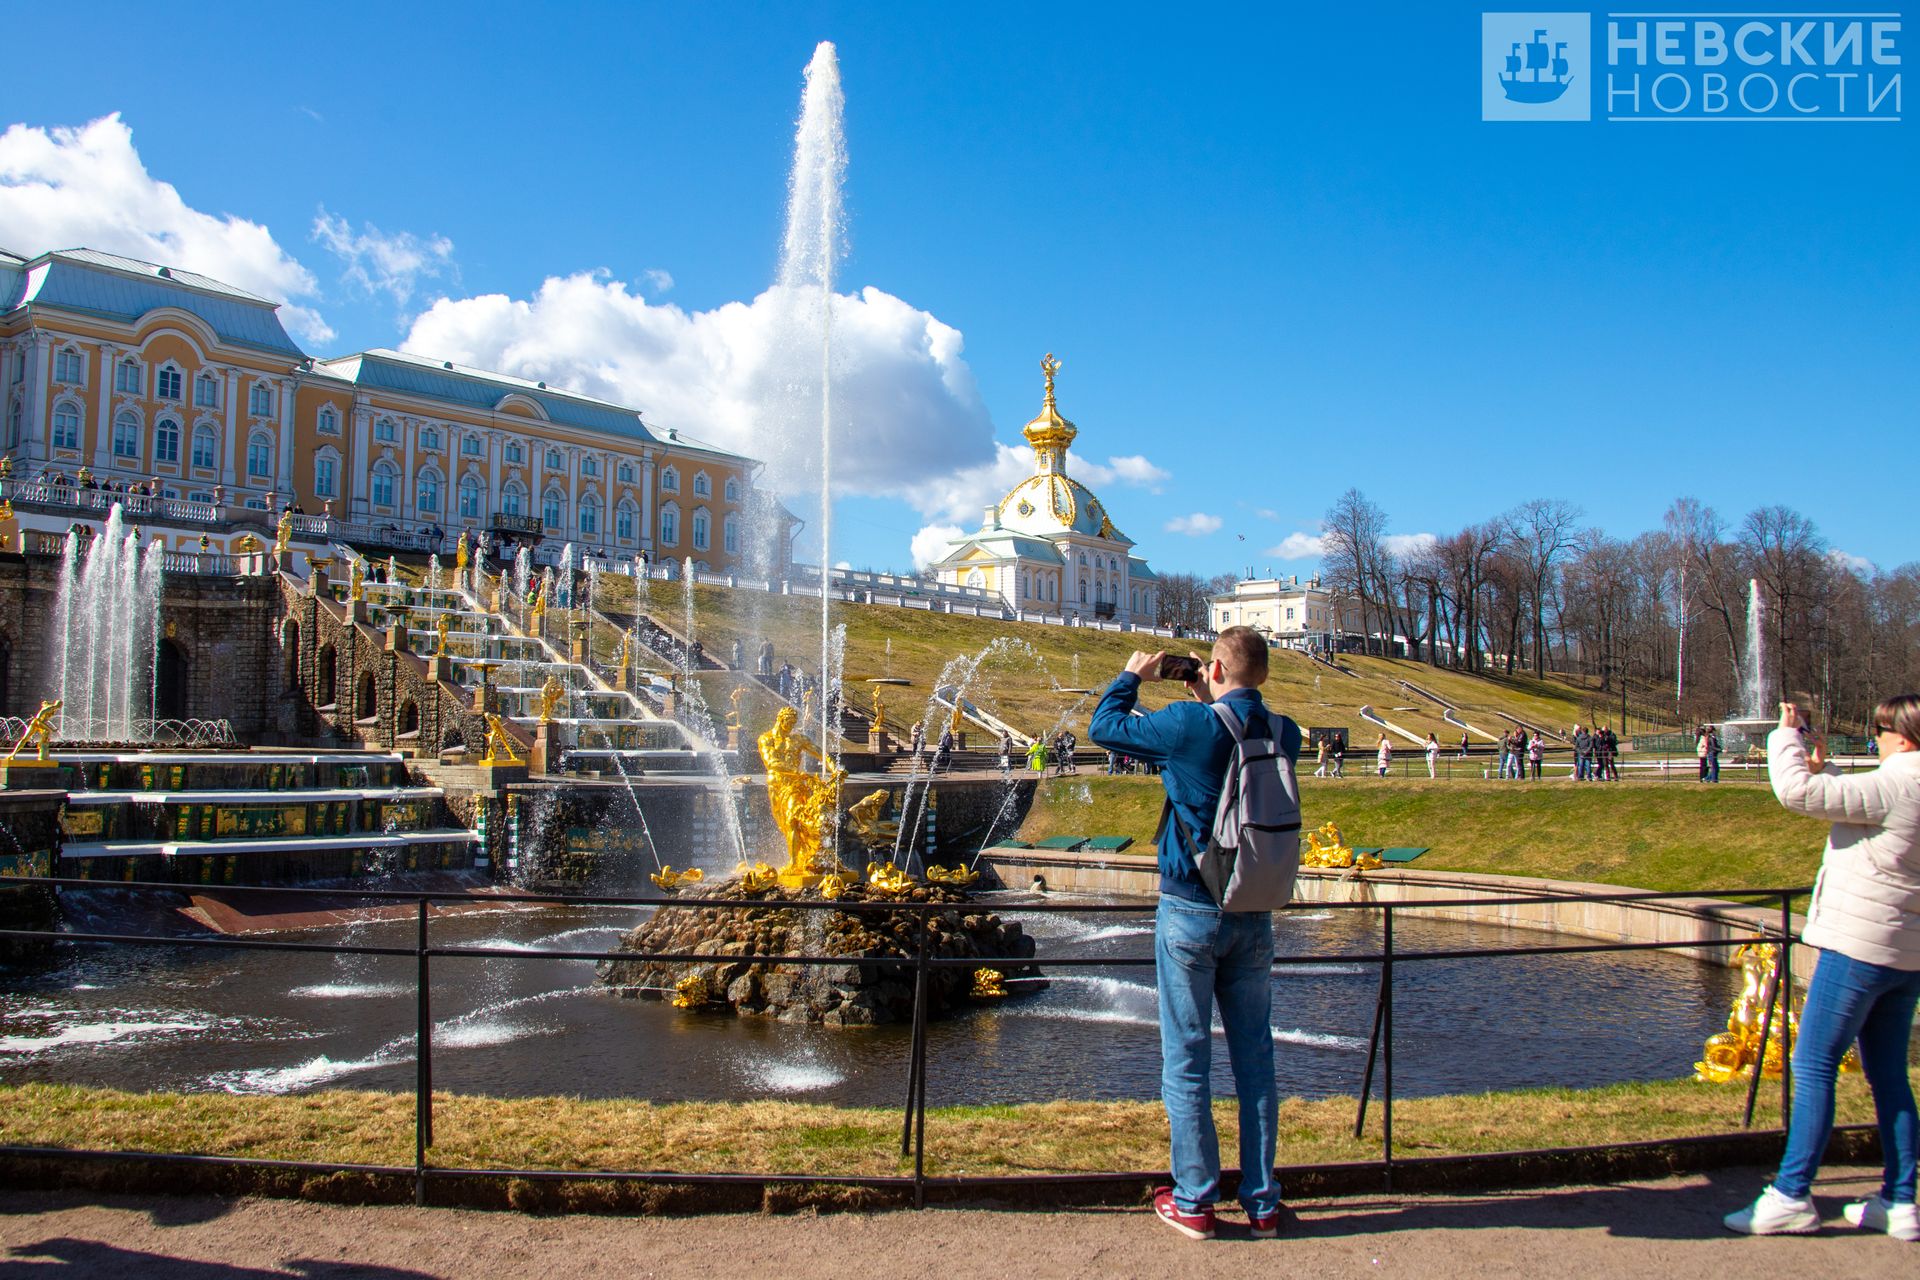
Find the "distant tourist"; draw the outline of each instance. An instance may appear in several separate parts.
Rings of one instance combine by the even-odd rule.
[[[924,756],[926,744],[925,737],[925,728],[923,723],[916,722],[912,727],[910,738],[910,751],[916,763]]]
[[[1537,781],[1541,779],[1544,748],[1542,735],[1534,734],[1530,742],[1527,751],[1527,756],[1531,766],[1531,775],[1533,780]]]
[[[1599,730],[1597,748],[1600,775],[1602,780],[1619,781],[1619,773],[1617,762],[1619,739],[1610,726]]]
[[[1258,692],[1268,673],[1268,646],[1254,630],[1239,626],[1223,629],[1197,679],[1186,685],[1199,701],[1180,700],[1144,716],[1134,714],[1142,681],[1160,678],[1162,653],[1134,653],[1093,713],[1090,737],[1097,744],[1164,767],[1167,814],[1156,839],[1160,883],[1155,929],[1155,959],[1163,1061],[1162,1095],[1170,1126],[1172,1184],[1154,1192],[1156,1217],[1189,1238],[1210,1239],[1216,1234],[1215,1204],[1221,1194],[1218,1143],[1211,1106],[1212,1027],[1215,999],[1237,1089],[1241,1176],[1237,1191],[1253,1237],[1271,1238],[1279,1231],[1280,1189],[1273,1176],[1277,1106],[1272,1019],[1273,918],[1270,910],[1224,911],[1199,876],[1191,848],[1208,839],[1237,738],[1228,718],[1246,738],[1272,738],[1290,761],[1297,761],[1302,737],[1297,723],[1268,711]]]
[[[1328,774],[1330,751],[1328,738],[1322,737],[1318,744],[1316,752],[1316,768],[1313,776],[1325,778]]]
[[[1028,769],[1036,775],[1044,774],[1047,764],[1047,748],[1043,738],[1037,735],[1030,744],[1027,754]],[[916,725],[916,737],[921,732]]]
[[[1847,776],[1826,759],[1825,747],[1794,703],[1781,703],[1779,725],[1767,738],[1768,770],[1773,792],[1788,811],[1833,822],[1806,918],[1803,940],[1820,951],[1798,1026],[1791,1062],[1795,1094],[1785,1151],[1777,1174],[1755,1203],[1724,1218],[1727,1228],[1745,1234],[1805,1234],[1820,1231],[1821,1217],[1809,1193],[1832,1133],[1835,1079],[1843,1056],[1857,1041],[1860,1064],[1871,1090],[1884,1143],[1885,1174],[1879,1192],[1842,1209],[1851,1225],[1911,1242],[1920,1241],[1920,1216],[1915,1207],[1920,1121],[1908,1075],[1909,1044],[1920,993],[1920,693],[1881,701],[1872,714],[1873,735],[1883,754],[1877,769]]]
[[[1339,778],[1344,777],[1344,762],[1346,751],[1345,738],[1335,738],[1332,753],[1332,777]]]
[[[736,636],[731,643],[731,669],[738,671],[744,671],[745,653],[743,640]]]
[[[1010,774],[1012,766],[1012,760],[1014,752],[1014,744],[1011,734],[1003,729],[1000,736],[999,745],[999,767],[1003,776]]]
[[[1696,753],[1699,764],[1699,781],[1717,783],[1719,779],[1719,760],[1721,745],[1717,732],[1712,726],[1702,725],[1697,732]]]
[[[1430,731],[1425,747],[1426,766],[1429,779],[1434,779],[1436,775],[1436,767],[1440,746],[1434,734]]]
[[[764,640],[759,651],[759,674],[766,677],[771,677],[773,673],[774,648],[771,640]]]
[[[1575,724],[1572,735],[1575,765],[1574,776],[1577,781],[1584,781],[1589,779],[1591,772],[1593,741],[1590,733],[1583,725]]]
[[[1469,753],[1469,738],[1467,733],[1463,731],[1460,741],[1459,753],[1459,758],[1464,759],[1468,757]]]
[[[955,736],[950,727],[943,730],[937,746],[934,761],[934,769],[938,770],[949,766],[955,747]]]
[[[1377,751],[1377,769],[1379,777],[1384,778],[1388,776],[1392,755],[1392,745],[1384,733],[1380,736]]]

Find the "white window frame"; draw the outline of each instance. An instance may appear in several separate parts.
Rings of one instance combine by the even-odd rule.
[[[143,428],[140,416],[136,411],[127,408],[115,416],[113,424],[112,455],[117,459],[136,459],[140,458],[139,447]]]
[[[331,449],[324,449],[317,452],[314,459],[313,490],[316,499],[335,499],[339,497],[338,487],[339,465],[338,455]]]
[[[170,414],[161,416],[155,425],[153,452],[152,459],[155,465],[179,466],[182,431],[180,422]],[[167,449],[169,433],[171,448]]]
[[[713,495],[711,481],[706,472],[703,470],[696,473],[692,480],[692,497],[709,498]]]
[[[256,379],[251,384],[249,390],[249,412],[251,416],[260,417],[272,416],[273,408],[273,389],[263,381]],[[323,408],[319,418],[319,428],[322,433],[327,433],[327,417],[331,410]]]
[[[660,508],[658,541],[663,546],[677,546],[679,542],[679,509],[676,502],[666,502]]]
[[[399,438],[399,427],[391,417],[384,416],[376,420],[374,427],[374,437],[376,441],[384,443],[397,443]]]
[[[248,437],[246,457],[247,474],[250,480],[271,480],[273,476],[274,448],[271,434],[264,430],[255,429]],[[256,465],[264,460],[264,467]]]
[[[55,403],[51,420],[51,448],[77,452],[81,448],[84,426],[84,411],[75,401],[62,399]],[[63,438],[62,414],[70,416],[71,435],[70,440]]]
[[[442,479],[437,469],[430,465],[417,473],[414,500],[415,511],[440,515],[441,503]]]
[[[219,429],[210,423],[202,422],[195,425],[189,439],[189,464],[194,470],[214,471],[218,466]],[[205,460],[201,458],[200,445],[203,439],[206,443]]]
[[[458,488],[459,513],[462,519],[477,520],[483,518],[484,496],[484,489],[476,476],[468,475],[461,479]]]
[[[679,492],[679,480],[677,468],[669,466],[662,469],[660,473],[659,487],[662,492],[675,493]]]
[[[706,551],[710,549],[711,541],[711,519],[706,507],[695,508],[690,519],[690,532],[694,549],[698,551]]]
[[[398,471],[391,462],[383,459],[372,468],[370,490],[371,504],[388,512],[396,507]]]
[[[54,362],[54,382],[78,386],[85,386],[85,376],[86,360],[79,350],[69,345],[56,350]]]
[[[145,368],[142,362],[133,356],[123,356],[115,360],[113,385],[115,394],[143,395],[145,386]]]
[[[161,365],[156,374],[153,399],[178,403],[184,403],[185,381],[184,372],[178,364],[170,360]]]
[[[193,381],[193,404],[195,408],[218,409],[220,402],[220,392],[219,379],[210,372],[204,371],[196,375]]]

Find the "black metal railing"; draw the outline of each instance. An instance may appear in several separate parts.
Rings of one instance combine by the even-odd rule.
[[[218,894],[261,894],[413,904],[417,926],[413,947],[217,936],[179,936],[43,929],[0,929],[0,938],[108,945],[181,946],[250,951],[415,958],[415,1156],[411,1167],[176,1153],[58,1149],[0,1145],[0,1157],[143,1160],[327,1172],[344,1171],[412,1179],[416,1203],[427,1204],[430,1183],[465,1179],[733,1184],[822,1184],[911,1191],[915,1207],[924,1207],[928,1189],[983,1188],[1076,1180],[1147,1181],[1163,1171],[1090,1171],[1083,1174],[941,1175],[926,1174],[928,981],[935,969],[1138,967],[1151,957],[1064,955],[943,957],[932,955],[930,917],[964,904],[881,900],[843,901],[499,893],[485,896],[489,905],[508,903],[626,908],[722,908],[760,911],[905,912],[919,917],[914,956],[753,955],[752,965],[881,967],[912,974],[914,995],[900,1153],[913,1159],[911,1175],[437,1167],[427,1158],[434,1143],[432,963],[436,959],[631,961],[700,965],[733,958],[698,952],[585,951],[433,945],[430,928],[433,903],[473,902],[472,895],[387,890],[221,885]],[[1793,900],[1811,891],[1800,887],[1676,892],[1627,890],[1602,894],[1553,892],[1398,902],[1298,902],[1287,910],[1382,912],[1381,952],[1275,956],[1273,970],[1335,962],[1379,965],[1378,988],[1353,1133],[1363,1137],[1378,1066],[1382,1184],[1391,1190],[1394,1171],[1394,1000],[1396,967],[1414,963],[1558,955],[1735,948],[1755,941],[1781,945],[1766,989],[1760,1044],[1766,1047],[1783,994],[1792,992]],[[1694,911],[1703,899],[1778,906],[1778,922],[1752,914],[1718,917],[1735,937],[1402,951],[1395,943],[1395,916],[1421,911],[1556,904],[1657,904],[1684,899]],[[1157,910],[1152,902],[993,903],[1001,915],[1143,915]],[[184,886],[163,882],[119,882],[53,877],[18,877],[5,883],[54,889],[180,891]],[[1792,1105],[1791,1046],[1783,1034],[1780,1082],[1781,1132],[1789,1123]],[[1747,1086],[1740,1128],[1751,1130],[1762,1072],[1757,1062]]]

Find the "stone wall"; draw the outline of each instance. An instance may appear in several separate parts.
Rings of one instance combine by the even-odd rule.
[[[227,719],[244,739],[269,740],[291,729],[291,705],[284,682],[275,678],[278,649],[275,638],[280,611],[279,588],[273,578],[170,575],[164,581],[162,608],[162,677],[157,702],[162,718]],[[61,562],[57,557],[0,552],[0,715],[28,716],[57,688],[60,650],[58,596]]]

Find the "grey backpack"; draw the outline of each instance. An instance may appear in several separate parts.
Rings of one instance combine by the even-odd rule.
[[[1291,902],[1298,870],[1301,821],[1298,785],[1293,763],[1281,748],[1272,714],[1268,719],[1270,737],[1250,738],[1237,716],[1220,701],[1209,704],[1235,740],[1207,844],[1198,848],[1168,802],[1163,818],[1172,817],[1183,844],[1193,858],[1202,883],[1222,910],[1238,912],[1274,911]]]

